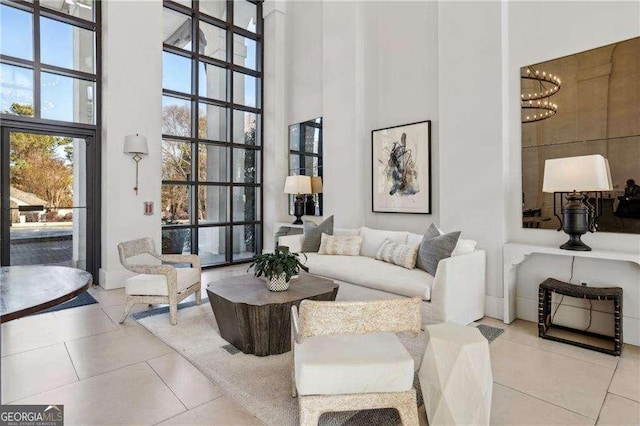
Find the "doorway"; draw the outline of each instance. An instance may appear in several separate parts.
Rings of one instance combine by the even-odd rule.
[[[94,130],[47,125],[33,125],[21,123],[14,126],[4,124],[1,128],[1,144],[0,167],[1,171],[0,200],[2,208],[2,219],[0,223],[0,261],[2,266],[39,264],[68,266],[86,270],[96,277],[99,266],[99,154]]]

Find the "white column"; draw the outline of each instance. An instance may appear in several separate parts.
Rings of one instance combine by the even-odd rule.
[[[161,138],[162,54],[163,18],[162,1],[104,1],[99,3],[103,8],[103,50],[102,155],[102,264],[99,281],[101,286],[108,289],[124,286],[124,279],[131,275],[120,264],[117,251],[117,243],[143,237],[152,237],[160,251],[161,233],[160,211],[161,207]],[[150,152],[140,161],[139,190],[138,196],[133,189],[135,182],[135,164],[130,155],[122,153],[125,135],[137,133],[146,135]],[[150,217],[143,214],[143,201],[154,201],[155,211]]]
[[[274,242],[275,225],[279,216],[283,216],[287,208],[287,197],[282,191],[288,168],[288,136],[285,105],[287,84],[285,44],[286,28],[285,24],[286,2],[280,1],[267,0],[263,5],[264,27],[265,38],[264,49],[263,79],[264,91],[263,116],[264,124],[263,147],[263,156],[264,166],[268,172],[264,174],[263,187],[263,204],[264,208],[263,225],[263,249],[269,250],[273,248]]]

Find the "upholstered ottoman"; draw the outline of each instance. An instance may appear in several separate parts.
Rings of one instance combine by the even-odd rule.
[[[489,424],[492,392],[492,375],[488,342],[476,328],[448,323],[443,323],[426,327],[427,346],[419,373],[419,377],[429,424],[430,426],[445,425]]]

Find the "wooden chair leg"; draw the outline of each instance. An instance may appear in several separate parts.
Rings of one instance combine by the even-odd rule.
[[[300,426],[317,426],[322,412],[319,408],[312,404],[306,404],[304,397],[299,397],[299,422]]]
[[[199,285],[198,289],[195,293],[196,305],[200,305],[202,301],[201,294],[201,285],[199,282],[198,286]]]
[[[122,316],[119,322],[121,324],[123,324],[127,318],[131,309],[135,304],[135,300],[130,296],[128,296],[123,315]]]
[[[169,300],[170,320],[170,324],[172,325],[176,325],[177,323],[177,307],[178,309],[177,302],[177,295],[173,294],[175,295],[169,295]]]
[[[419,426],[418,411],[416,399],[415,391],[413,391],[411,396],[401,403],[395,407],[400,415],[401,421],[403,426]]]

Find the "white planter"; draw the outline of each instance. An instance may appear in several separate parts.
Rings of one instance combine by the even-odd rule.
[[[274,276],[269,280],[267,280],[267,286],[268,290],[276,292],[281,291],[286,291],[289,287],[289,281],[286,280],[286,274],[283,273],[278,276]]]

